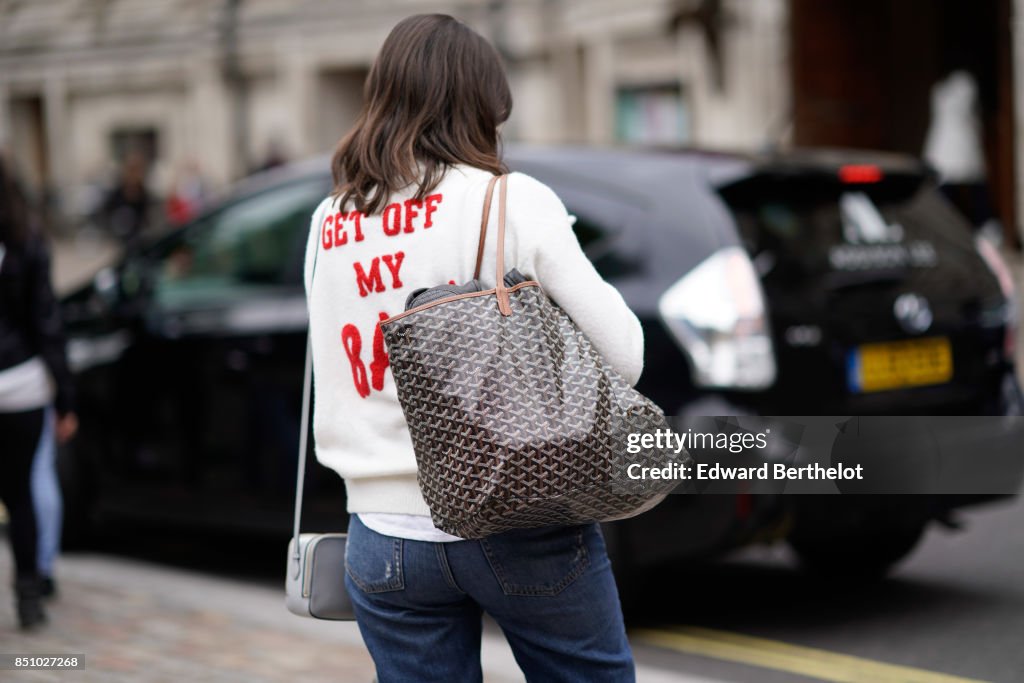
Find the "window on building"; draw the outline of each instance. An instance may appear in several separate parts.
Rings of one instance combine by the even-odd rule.
[[[110,134],[110,142],[112,157],[116,162],[122,162],[129,154],[139,154],[150,164],[156,160],[159,154],[159,134],[155,128],[147,127],[115,128]]]
[[[689,141],[690,115],[682,88],[677,84],[653,85],[620,87],[616,94],[616,138],[621,142],[637,144],[681,144]]]
[[[326,69],[319,72],[317,78],[317,100],[315,137],[318,149],[333,149],[341,138],[355,122],[361,110],[363,102],[363,89],[368,73],[368,68],[355,67],[346,69]]]

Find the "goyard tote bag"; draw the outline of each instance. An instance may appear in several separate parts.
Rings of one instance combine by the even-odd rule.
[[[507,285],[504,269],[507,175],[490,181],[484,204],[475,278],[479,275],[495,183],[499,186],[495,289],[482,290],[472,283],[454,289],[439,287],[411,300],[411,308],[381,323],[398,394],[410,430],[417,460],[419,485],[437,528],[463,538],[477,538],[508,529],[604,521],[632,516],[658,503],[676,482],[630,479],[627,466],[664,467],[675,456],[653,448],[627,453],[628,435],[669,428],[662,411],[609,367],[566,313],[545,296],[540,283],[520,277],[518,284]]]

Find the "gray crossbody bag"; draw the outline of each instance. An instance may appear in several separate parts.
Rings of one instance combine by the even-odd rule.
[[[289,544],[286,579],[286,607],[292,614],[326,620],[349,621],[356,619],[344,581],[347,533],[300,533],[305,470],[306,466],[312,382],[312,362],[311,341],[307,332],[307,339],[300,432],[293,535]],[[316,268],[316,255],[314,255],[313,276]]]

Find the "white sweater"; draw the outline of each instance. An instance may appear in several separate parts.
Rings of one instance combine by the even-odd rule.
[[[380,215],[359,215],[352,209],[339,213],[336,199],[328,197],[313,214],[306,254],[305,275],[314,366],[314,435],[317,460],[345,478],[350,513],[430,514],[418,488],[413,447],[386,357],[378,321],[402,311],[410,291],[453,281],[459,285],[473,278],[483,200],[491,173],[464,165],[450,169],[438,186],[421,202],[411,200],[415,187],[396,194]],[[633,384],[642,371],[643,337],[639,322],[615,289],[603,281],[583,253],[572,230],[572,219],[551,188],[528,176],[516,172],[509,177],[505,264],[539,281],[546,294],[569,314],[607,361]],[[487,288],[495,285],[495,240],[498,210],[495,193],[480,279]]]

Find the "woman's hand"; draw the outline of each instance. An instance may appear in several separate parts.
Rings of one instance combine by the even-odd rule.
[[[73,438],[77,432],[79,424],[77,416],[74,412],[70,412],[58,417],[56,425],[56,436],[59,443],[64,444]]]

